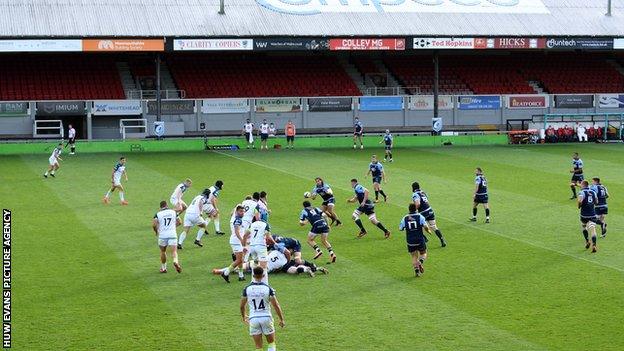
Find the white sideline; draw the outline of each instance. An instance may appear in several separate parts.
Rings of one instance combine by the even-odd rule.
[[[607,268],[609,268],[624,273],[624,268],[618,267],[581,257],[551,248],[541,246],[537,244],[500,233],[486,228],[478,227],[441,216],[436,214],[436,216],[450,222],[467,227],[479,230],[501,237],[542,249],[557,253],[569,257],[591,263]],[[302,179],[308,179],[305,177],[297,174],[249,160],[233,155],[219,151],[212,151],[212,152],[236,159],[245,162],[293,176]],[[350,191],[352,190],[342,187],[334,187],[346,191]],[[400,206],[393,203],[389,204],[399,207]]]

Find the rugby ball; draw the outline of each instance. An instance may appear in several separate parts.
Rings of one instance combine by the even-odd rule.
[[[310,192],[306,192],[303,194],[304,198],[310,198],[311,195]]]

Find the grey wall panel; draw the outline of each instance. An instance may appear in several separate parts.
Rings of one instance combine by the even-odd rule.
[[[353,114],[352,110],[347,112],[308,112],[307,117],[307,128],[349,128],[353,126]]]
[[[0,117],[0,135],[32,135],[33,125],[32,119],[28,116],[24,117]]]

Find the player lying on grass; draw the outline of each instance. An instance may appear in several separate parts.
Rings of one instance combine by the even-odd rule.
[[[330,256],[330,263],[336,262],[336,256],[329,241],[327,240],[330,230],[329,226],[323,217],[323,212],[318,208],[312,207],[311,203],[307,200],[303,202],[303,209],[300,214],[299,223],[303,227],[307,222],[312,226],[308,234],[307,241],[310,246],[315,250],[315,254],[314,259],[319,258],[323,253],[315,241],[317,236],[321,236],[321,242],[328,252]]]
[[[185,181],[177,185],[172,194],[170,198],[170,205],[174,206],[174,210],[179,214],[185,211],[188,207],[186,203],[182,199],[186,191],[192,186],[192,182],[190,178],[187,178]]]
[[[399,227],[399,231],[405,231],[406,235],[407,249],[412,258],[412,264],[417,278],[424,273],[424,262],[427,257],[427,252],[426,239],[423,232],[423,229],[430,233],[432,233],[426,222],[425,217],[418,213],[416,205],[413,203],[408,206],[409,213],[401,220]]]
[[[105,195],[103,202],[106,204],[110,203],[110,195],[117,189],[119,190],[119,194],[121,205],[127,205],[128,203],[125,199],[125,191],[121,181],[122,176],[124,176],[127,183],[128,179],[126,168],[126,158],[121,156],[119,160],[112,170],[111,181],[112,185],[108,192]]]
[[[181,273],[182,270],[178,260],[177,243],[177,236],[176,227],[180,225],[181,223],[180,219],[175,211],[167,207],[166,201],[160,201],[160,210],[153,216],[152,227],[158,239],[158,245],[160,249],[161,266],[160,273],[167,273],[167,247],[170,250],[174,266],[177,272]]]
[[[297,263],[294,259],[290,259],[291,255],[292,255],[289,250],[285,249],[286,250],[273,250],[269,251],[267,269],[268,273],[275,273],[300,274],[305,273],[314,278],[316,272],[318,271],[324,274],[328,274],[329,272],[325,267],[318,267],[313,263],[306,261],[302,261],[301,263]],[[246,272],[250,272],[257,265],[252,261],[243,263],[243,270]],[[213,269],[213,275],[222,275],[228,267],[221,269]]]
[[[301,244],[299,240],[294,238],[280,236],[278,235],[272,235],[275,244],[268,247],[271,249],[275,249],[279,250],[280,246],[288,250],[292,253],[292,257],[297,264],[302,264],[303,262],[301,252]]]
[[[355,192],[355,196],[347,200],[347,202],[352,203],[357,202],[358,206],[354,211],[352,216],[355,223],[361,229],[357,237],[360,238],[368,234],[364,227],[360,218],[360,214],[366,214],[371,222],[384,232],[384,235],[387,240],[390,236],[390,231],[387,230],[381,222],[377,220],[374,208],[375,206],[369,198],[369,190],[357,183],[359,182],[355,178],[351,180],[351,185]]]
[[[335,204],[335,200],[333,192],[330,185],[325,183],[322,178],[318,177],[315,180],[315,185],[311,191],[308,196],[313,200],[315,199],[317,195],[321,197],[323,201],[321,207],[323,211],[331,220],[330,226],[336,224],[334,225],[339,226],[342,224],[334,210]],[[306,193],[304,197],[308,194]]]

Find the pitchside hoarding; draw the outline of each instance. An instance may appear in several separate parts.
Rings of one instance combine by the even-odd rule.
[[[281,98],[277,99],[255,99],[255,111],[261,113],[270,112],[281,113],[294,112],[298,112],[302,111],[301,104],[301,99],[291,98]]]
[[[524,109],[543,108],[547,108],[549,105],[549,97],[546,95],[510,95],[506,97],[508,109]]]
[[[600,94],[598,97],[598,106],[601,108],[624,108],[624,94]]]
[[[308,98],[308,110],[312,112],[330,112],[351,111],[353,102],[352,98]]]
[[[360,97],[359,102],[359,111],[399,111],[403,109],[403,98],[400,96],[390,96],[382,97],[373,96],[369,97]]]
[[[201,112],[207,114],[217,114],[222,113],[226,114],[231,113],[246,113],[250,111],[250,108],[248,99],[239,99],[234,98],[230,99],[206,99],[202,100]]]
[[[413,38],[413,49],[471,49],[475,48],[475,38],[462,38],[440,37],[437,38]]]
[[[554,98],[555,108],[590,108],[594,107],[594,95],[555,95]]]
[[[121,52],[144,51],[153,52],[164,51],[164,39],[86,39],[82,41],[82,49],[86,52]]]
[[[546,40],[546,49],[592,49],[609,50],[614,48],[614,42],[613,38],[550,38]]]
[[[39,116],[59,116],[82,115],[86,115],[86,105],[84,101],[62,101],[60,102],[38,102],[36,105],[37,112],[35,113]]]
[[[195,109],[194,100],[162,100],[161,103],[161,115],[187,115],[195,113]],[[157,101],[149,101],[147,105],[148,109],[147,114],[152,115],[157,115]]]
[[[173,39],[173,50],[176,51],[242,51],[253,50],[254,46],[253,39],[239,39],[234,38],[230,39]]]
[[[396,50],[400,51],[405,50],[405,38],[341,38],[337,39],[329,39],[329,46],[330,50],[390,50],[388,51]]]
[[[432,111],[434,107],[434,96],[428,95],[417,95],[413,96],[410,96],[409,103],[409,110],[427,110]],[[438,106],[439,110],[453,110],[453,97],[449,95],[440,95],[438,101]]]
[[[501,97],[496,95],[483,95],[481,96],[458,96],[457,105],[458,109],[463,110],[495,110],[501,108]]]
[[[27,116],[29,113],[29,104],[26,102],[9,102],[5,103],[0,103],[0,117],[5,117],[10,116],[8,117]]]
[[[314,51],[329,50],[329,40],[320,38],[274,38],[272,39],[254,39],[253,44],[254,50],[264,51],[262,50],[291,51]]]
[[[141,100],[97,100],[93,102],[92,111],[93,115],[107,115],[112,116],[135,115],[140,115],[142,112]]]

